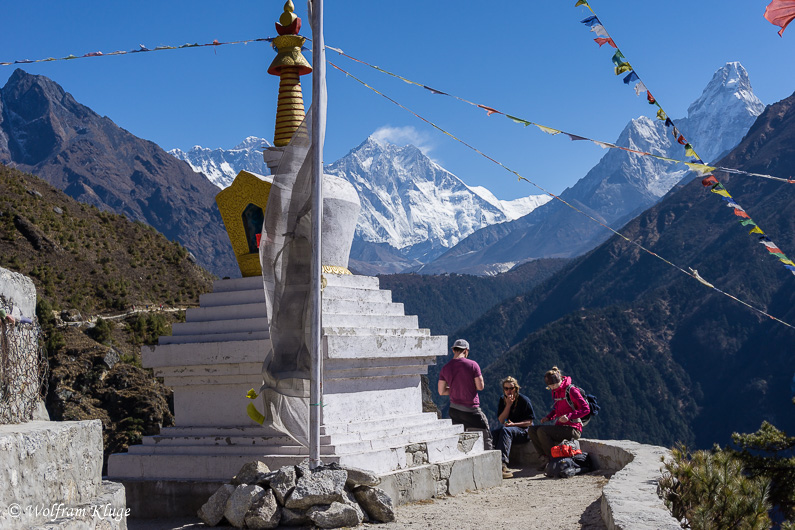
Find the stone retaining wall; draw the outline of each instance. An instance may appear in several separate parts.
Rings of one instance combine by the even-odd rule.
[[[662,474],[662,458],[670,456],[670,451],[664,447],[641,444],[625,440],[599,440],[579,439],[581,450],[588,453],[594,459],[600,470],[614,473],[602,491],[601,507],[602,517],[609,530],[640,530],[681,529],[679,523],[671,514],[657,494],[657,482]],[[540,461],[532,443],[512,445],[511,456],[511,464],[519,466],[537,465]]]

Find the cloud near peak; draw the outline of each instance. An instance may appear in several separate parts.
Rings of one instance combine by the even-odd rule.
[[[428,134],[419,131],[413,127],[409,126],[402,127],[382,126],[370,135],[374,140],[382,144],[388,143],[400,146],[404,146],[410,144],[418,148],[427,156],[434,147],[432,143],[431,138]]]

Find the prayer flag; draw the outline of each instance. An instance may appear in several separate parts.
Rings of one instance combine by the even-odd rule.
[[[576,135],[568,133],[566,133],[569,138],[573,141],[586,140],[588,140],[588,138],[583,137]]]
[[[591,27],[591,31],[598,35],[599,37],[606,38],[610,38],[610,37],[603,25],[599,24]]]
[[[494,113],[498,113],[501,114],[503,113],[499,111],[490,107],[489,107],[482,105],[477,105],[477,107],[481,108],[487,111],[487,115],[489,116]]]
[[[746,226],[751,225],[756,226],[756,224],[752,219],[748,219],[740,222],[743,226]]]
[[[625,63],[620,66],[616,66],[615,69],[615,75],[619,75],[632,69],[629,63]]]
[[[711,190],[713,193],[727,197],[731,197],[731,196],[727,190],[723,189],[716,189],[718,188]]]
[[[601,47],[604,44],[608,44],[613,47],[617,49],[617,47],[612,38],[609,38],[599,37],[593,40]]]
[[[785,264],[784,266],[789,270],[793,271],[794,274],[795,272],[795,266]]]
[[[766,7],[764,16],[771,24],[779,26],[781,28],[778,34],[783,37],[783,33],[788,25],[795,17],[795,0],[774,0]]]
[[[795,266],[795,262],[793,262],[787,258],[788,259],[781,259],[780,261],[785,264],[790,265],[791,265]]]
[[[781,252],[771,252],[771,255],[773,255],[779,258],[780,259],[786,259],[786,256]],[[770,250],[769,248],[768,250]]]
[[[708,166],[702,163],[698,163],[684,162],[684,164],[694,170],[696,170],[702,173],[708,173],[714,171],[717,167]]]
[[[588,0],[578,0],[576,4],[575,3],[575,7],[577,7],[581,5],[585,5],[586,7],[590,7],[587,1]]]
[[[744,209],[739,205],[731,199],[723,197],[721,198],[727,201],[727,206],[730,207],[740,210],[744,212]]]
[[[661,120],[668,120],[668,118],[666,114],[662,108],[659,108],[657,112],[657,118]]]
[[[686,145],[687,142],[686,141],[682,135],[681,135],[677,138],[677,142],[682,145]]]
[[[582,20],[581,23],[585,24],[587,26],[592,27],[595,25],[601,24],[597,17],[594,15],[592,15]]]
[[[701,181],[704,186],[708,186],[714,184],[718,184],[718,182],[714,175],[710,175],[708,176]]]
[[[593,143],[594,143],[604,149],[614,148],[617,147],[616,145],[604,142],[593,140],[592,139]]]
[[[695,157],[697,157],[697,155],[690,144],[685,145],[685,152],[686,156]]]
[[[540,130],[548,134],[553,135],[559,134],[561,131],[551,128],[547,127],[537,124],[535,124]]]
[[[422,87],[428,90],[434,94],[441,95],[448,95],[448,94],[437,90],[432,88],[425,85],[421,85],[424,86]]]
[[[647,90],[647,99],[650,104],[655,104],[656,102],[655,98],[652,96],[651,92]]]
[[[743,210],[736,208],[734,210],[734,214],[739,217],[744,218],[750,218],[747,213]]]
[[[623,83],[628,85],[634,81],[638,81],[639,79],[638,75],[633,71],[631,73],[626,76],[623,80]]]
[[[646,92],[647,90],[646,86],[642,83],[644,82],[640,82],[635,85],[635,92],[638,97],[641,92]]]
[[[616,51],[612,58],[612,62],[617,66],[621,66],[622,64],[626,64],[626,61],[624,61],[625,57],[623,55],[620,51]]]
[[[529,121],[525,120],[506,114],[505,115],[506,117],[519,124],[526,126],[530,125],[532,123]]]
[[[666,117],[665,124],[666,127],[673,126],[673,123],[671,119]]]
[[[764,234],[764,232],[757,226],[756,226],[748,233],[751,234],[755,233]]]

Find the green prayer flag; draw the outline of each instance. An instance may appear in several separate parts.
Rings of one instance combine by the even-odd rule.
[[[532,124],[530,121],[524,120],[511,115],[506,114],[506,117],[519,124],[521,124],[525,126]]]

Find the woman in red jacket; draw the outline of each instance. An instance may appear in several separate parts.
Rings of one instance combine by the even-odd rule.
[[[581,418],[589,414],[590,410],[587,400],[576,387],[572,387],[571,378],[562,376],[560,370],[555,366],[545,374],[544,378],[547,388],[551,390],[554,402],[552,410],[548,415],[541,419],[539,423],[555,420],[555,425],[534,425],[528,428],[528,435],[541,459],[544,466],[538,469],[543,469],[551,456],[551,448],[565,440],[576,440],[580,438],[582,430],[582,423]],[[567,401],[567,388],[569,399]]]

